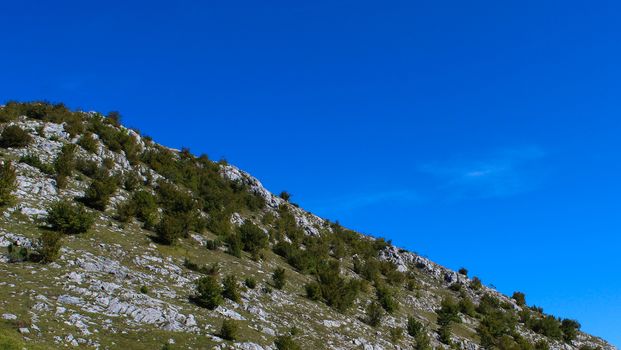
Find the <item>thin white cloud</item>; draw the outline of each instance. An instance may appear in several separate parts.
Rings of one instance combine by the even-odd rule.
[[[535,188],[539,182],[539,175],[535,166],[540,160],[546,156],[545,152],[537,147],[526,147],[507,149],[502,150],[488,156],[477,159],[467,158],[460,158],[450,161],[428,164],[420,168],[422,172],[432,175],[439,183],[438,189],[444,194],[454,199],[463,198],[484,198],[509,196],[529,191]]]

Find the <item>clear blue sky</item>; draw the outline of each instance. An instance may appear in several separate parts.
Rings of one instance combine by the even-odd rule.
[[[0,16],[1,99],[65,101],[69,106],[101,111],[120,110],[126,122],[170,147],[188,146],[195,152],[224,158],[259,177],[270,190],[290,190],[294,201],[316,213],[367,233],[384,236],[453,269],[463,266],[507,294],[520,289],[531,303],[559,316],[580,319],[584,329],[620,345],[621,291],[620,135],[621,51],[620,4],[613,1],[430,1],[375,2],[359,1],[251,2],[239,1],[169,2],[62,2],[3,1]]]

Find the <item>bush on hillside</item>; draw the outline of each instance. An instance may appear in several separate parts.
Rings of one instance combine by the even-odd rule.
[[[286,273],[285,269],[281,268],[276,268],[273,273],[272,276],[272,280],[273,284],[276,289],[283,289],[286,283]]]
[[[380,326],[382,320],[384,315],[383,307],[377,302],[372,302],[367,306],[366,313],[366,317],[365,322],[372,327],[376,327]]]
[[[98,152],[98,144],[97,140],[93,137],[93,134],[89,132],[85,134],[78,140],[77,144],[87,151],[94,154]]]
[[[512,297],[519,306],[524,306],[526,303],[525,294],[521,292],[517,291],[513,293]]]
[[[227,253],[234,256],[241,259],[241,255],[243,244],[239,234],[229,234],[226,238],[227,249]]]
[[[117,188],[117,179],[112,176],[104,176],[106,177],[94,179],[86,191],[84,196],[80,200],[86,205],[92,208],[100,211],[104,211],[110,200]]]
[[[19,162],[29,165],[38,169],[42,172],[47,175],[52,175],[55,171],[53,164],[43,163],[37,155],[32,153],[27,154],[20,157]]]
[[[275,339],[274,344],[275,345],[277,350],[301,350],[301,346],[296,343],[291,335],[283,335],[279,336]]]
[[[208,309],[212,310],[218,307],[223,301],[222,296],[222,289],[219,282],[215,276],[206,276],[199,278],[196,282],[196,295],[192,298],[197,304]]]
[[[67,184],[67,178],[71,176],[72,173],[75,168],[76,161],[75,160],[75,152],[76,146],[73,144],[65,144],[62,148],[60,153],[57,157],[54,162],[54,169],[56,173],[56,183],[58,188],[65,188]]]
[[[163,215],[160,221],[157,225],[155,229],[159,243],[167,245],[172,245],[176,243],[178,239],[184,237],[185,234],[184,231],[185,224],[184,219],[167,213]]]
[[[388,313],[392,313],[398,309],[398,304],[394,297],[394,293],[388,286],[380,284],[376,288],[376,295],[380,304]]]
[[[247,288],[252,289],[256,288],[257,282],[256,284],[256,280],[252,277],[246,277],[244,281],[244,284]]]
[[[48,209],[48,215],[46,219],[47,224],[50,225],[53,230],[66,234],[78,234],[87,232],[94,222],[93,216],[87,212],[83,205],[66,201],[58,201],[50,206]]]
[[[246,220],[238,229],[239,234],[244,250],[250,253],[254,259],[258,258],[259,252],[263,249],[267,247],[268,243],[268,237],[266,233],[260,228],[248,220]]]
[[[234,275],[227,275],[223,280],[223,287],[222,296],[225,298],[235,302],[239,302],[241,298],[239,293],[239,289],[237,280]]]
[[[236,340],[238,335],[239,329],[238,323],[233,320],[227,319],[223,321],[220,331],[219,336],[224,339],[231,341],[232,341]]]
[[[25,131],[20,127],[16,125],[11,125],[6,127],[0,135],[0,147],[7,148],[20,148],[28,146],[32,142],[32,138],[29,133]]]
[[[62,234],[58,232],[48,231],[44,231],[39,239],[39,247],[37,251],[38,259],[41,263],[50,263],[58,259],[60,255],[60,250],[62,243]]]
[[[12,204],[15,199],[12,193],[16,188],[16,173],[11,161],[4,161],[0,166],[0,210]]]

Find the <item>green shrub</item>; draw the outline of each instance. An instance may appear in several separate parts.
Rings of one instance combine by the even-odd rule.
[[[98,151],[98,143],[96,139],[94,138],[92,133],[87,133],[81,137],[78,141],[77,144],[87,151],[91,153],[96,154]]]
[[[19,162],[27,164],[34,167],[38,169],[45,174],[50,175],[51,175],[55,172],[54,168],[52,164],[44,163],[40,160],[40,158],[35,154],[29,153],[26,155],[22,156],[19,160]]]
[[[273,273],[272,276],[272,280],[273,284],[276,289],[283,289],[286,283],[286,273],[285,269],[281,268],[276,268]]]
[[[268,237],[266,233],[260,228],[248,220],[246,220],[238,229],[239,234],[244,250],[250,253],[254,259],[256,259],[261,249],[264,249],[268,244]]]
[[[256,280],[252,277],[246,277],[244,283],[247,288],[252,289],[256,288]]]
[[[293,339],[291,335],[283,335],[279,336],[275,339],[274,344],[275,345],[277,350],[301,350],[301,348]]]
[[[413,317],[414,316],[409,316],[407,320],[407,322],[406,329],[407,327],[407,332],[410,336],[415,337],[418,335],[422,332],[424,332],[424,325]]]
[[[238,329],[239,327],[236,321],[228,319],[227,319],[223,321],[220,332],[220,337],[227,340],[232,341],[236,340],[238,335]]]
[[[470,283],[470,287],[474,290],[479,290],[482,288],[482,284],[481,280],[477,277],[473,277]]]
[[[366,313],[366,318],[365,322],[371,326],[374,327],[378,327],[381,323],[384,313],[382,306],[378,303],[376,302],[372,302],[367,306]]]
[[[184,229],[185,225],[184,219],[171,214],[166,213],[161,219],[157,225],[155,229],[157,236],[159,242],[166,245],[170,245],[175,244],[177,240],[185,235]]]
[[[16,188],[16,173],[11,161],[6,161],[0,165],[0,209],[8,206],[14,203],[15,198],[12,193]]]
[[[212,310],[218,307],[223,301],[222,296],[222,289],[219,282],[215,276],[206,276],[198,279],[196,283],[196,294],[193,299],[199,305],[207,308]]]
[[[143,190],[144,191],[137,191],[132,194],[131,200],[133,204],[136,209],[136,216],[139,220],[143,222],[147,228],[154,226],[157,220],[158,214],[158,209],[156,200],[154,196],[148,192]]]
[[[563,338],[566,342],[570,342],[576,338],[578,334],[578,332],[581,326],[577,321],[569,319],[564,319],[561,323],[561,330],[563,334]]]
[[[460,299],[459,304],[459,310],[462,314],[467,315],[473,318],[476,314],[476,308],[474,304],[470,298],[466,295],[465,295]]]
[[[71,176],[72,173],[75,168],[75,150],[76,146],[73,144],[65,144],[62,148],[60,153],[57,157],[54,162],[54,169],[56,173],[56,182],[58,188],[65,188],[67,183],[67,178]]]
[[[398,304],[394,298],[394,294],[392,290],[388,286],[379,284],[376,289],[376,295],[380,304],[388,313],[392,313],[398,309]]]
[[[226,237],[227,249],[227,253],[234,256],[238,258],[241,258],[241,253],[243,245],[243,244],[239,235],[240,234],[231,234]]]
[[[136,172],[131,171],[131,172],[126,173],[123,179],[123,185],[124,189],[130,192],[132,192],[136,190],[142,184],[142,180]]]
[[[51,227],[53,230],[67,234],[77,234],[87,232],[94,222],[93,216],[87,212],[83,205],[69,202],[67,201],[60,201],[51,205],[48,209],[48,214],[46,221]]]
[[[513,299],[514,299],[519,306],[524,306],[526,303],[525,294],[521,292],[517,291],[513,293],[512,298]]]
[[[218,250],[222,244],[222,243],[219,239],[215,239],[213,240],[207,240],[205,244],[207,249],[212,250]]]
[[[28,146],[32,142],[32,138],[29,133],[25,131],[17,125],[11,125],[6,127],[0,135],[0,147],[7,148],[20,148]]]
[[[8,253],[8,258],[10,263],[21,262],[26,261],[30,259],[30,254],[29,250],[25,247],[21,247],[12,243],[7,247]]]
[[[403,329],[399,327],[391,327],[389,330],[391,342],[394,344],[396,344],[400,342],[403,338]]]
[[[480,322],[476,332],[481,340],[481,345],[487,348],[494,348],[499,346],[503,336],[506,335],[512,334],[518,321],[511,313],[496,309],[486,314]]]
[[[237,279],[236,279],[234,275],[227,275],[223,280],[223,289],[222,293],[223,297],[235,302],[239,302],[241,298],[240,297]]]
[[[468,270],[465,268],[463,267],[459,269],[458,273],[462,275],[467,276],[468,274]]]
[[[144,294],[148,294],[149,290],[147,286],[144,285],[140,287],[140,293]]]
[[[451,322],[462,322],[458,314],[459,310],[458,304],[451,298],[447,297],[442,300],[440,308],[436,310],[437,318],[437,323],[439,326],[438,335],[439,333],[439,338],[442,343],[449,344],[451,343]]]
[[[319,283],[317,282],[311,282],[305,285],[306,294],[309,299],[314,301],[318,301],[322,299],[321,287]]]
[[[109,176],[104,176],[106,177],[94,179],[86,191],[84,196],[80,199],[83,203],[92,208],[97,210],[104,211],[110,199],[116,190],[117,186],[117,181],[115,177]]]
[[[39,261],[43,263],[50,263],[58,259],[60,255],[60,250],[62,243],[62,237],[61,233],[57,232],[49,231],[44,231],[41,235],[39,242],[39,247],[37,252]]]
[[[279,196],[282,199],[288,202],[290,200],[291,196],[291,194],[290,193],[286,191],[282,191]]]
[[[129,222],[136,214],[136,209],[134,203],[130,200],[125,201],[116,204],[116,214],[115,218],[119,221],[125,223]]]

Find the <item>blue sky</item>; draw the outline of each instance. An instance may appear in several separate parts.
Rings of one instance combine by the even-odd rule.
[[[451,268],[464,267],[507,294],[519,289],[526,293],[528,302],[559,316],[579,319],[584,329],[620,345],[619,317],[621,313],[620,210],[621,187],[619,98],[621,90],[620,3],[611,1],[383,1],[247,2],[243,1],[167,2],[36,2],[4,0],[0,17],[2,40],[0,48],[0,95],[2,99],[63,101],[71,107],[102,111],[120,110],[126,123],[172,147],[185,146],[216,159],[223,157],[258,177],[274,192],[286,189],[302,207],[361,231],[383,236]]]

